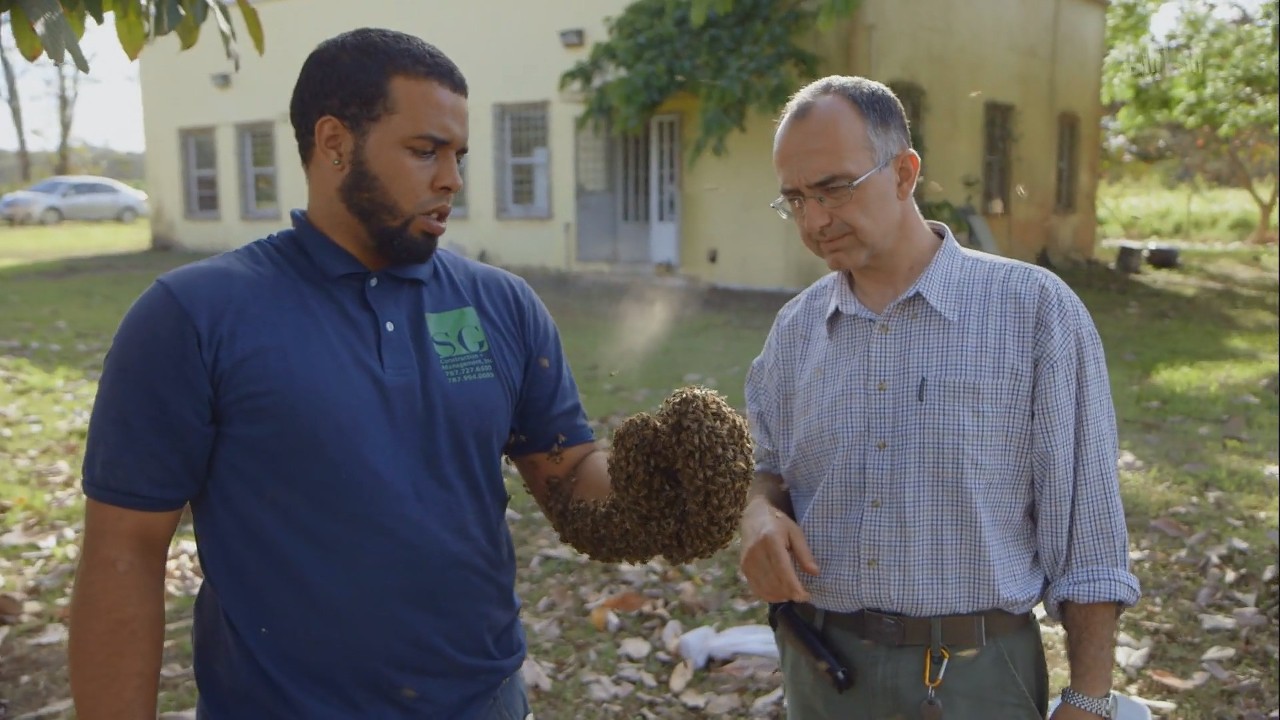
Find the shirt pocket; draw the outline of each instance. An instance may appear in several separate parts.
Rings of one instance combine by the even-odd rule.
[[[982,476],[997,472],[1004,466],[1011,448],[1011,430],[1019,420],[1016,403],[1017,387],[1012,378],[999,376],[979,377],[953,376],[937,376],[922,380],[917,396],[915,426],[919,428],[920,450],[927,469],[955,478],[982,482]]]

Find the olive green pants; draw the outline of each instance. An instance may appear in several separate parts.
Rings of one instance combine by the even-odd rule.
[[[849,631],[814,621],[826,645],[854,674],[854,687],[839,694],[824,672],[815,663],[783,623],[774,634],[779,646],[788,720],[919,720],[928,691],[924,683],[925,646],[891,647],[864,640]],[[934,690],[947,720],[1041,720],[1046,717],[1048,701],[1047,667],[1039,626],[1032,622],[1009,634],[987,639],[987,644],[979,648],[951,648],[942,683]]]

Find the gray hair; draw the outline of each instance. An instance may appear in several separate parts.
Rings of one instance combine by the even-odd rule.
[[[877,164],[887,161],[897,154],[912,147],[906,114],[900,100],[889,87],[879,82],[862,77],[833,75],[813,81],[797,91],[785,105],[778,123],[779,129],[790,118],[802,119],[820,98],[834,95],[845,98],[860,114],[866,124],[869,141]]]

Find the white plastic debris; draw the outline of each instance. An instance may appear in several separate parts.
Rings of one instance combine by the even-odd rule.
[[[748,655],[775,658],[779,656],[772,629],[765,625],[756,624],[732,627],[722,631],[716,631],[714,627],[704,626],[686,632],[679,638],[678,647],[680,655],[690,661],[696,669],[702,669],[711,659],[728,660],[741,655]]]

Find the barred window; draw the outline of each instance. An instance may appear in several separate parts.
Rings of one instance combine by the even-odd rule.
[[[496,205],[498,218],[550,218],[550,174],[548,140],[548,103],[499,105],[495,106],[496,152]]]

